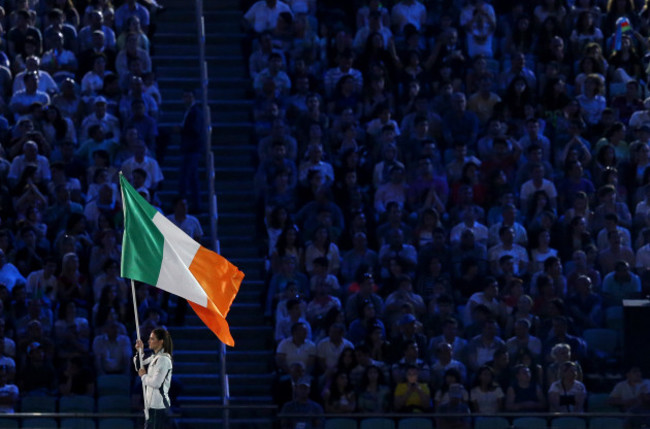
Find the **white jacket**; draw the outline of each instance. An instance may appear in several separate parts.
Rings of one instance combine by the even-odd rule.
[[[141,376],[141,380],[144,387],[144,401],[145,409],[163,409],[168,407],[170,403],[168,394],[171,382],[172,370],[172,361],[170,355],[161,350],[157,353],[143,360],[143,364],[147,367],[147,373]],[[139,362],[137,354],[134,360],[137,371]],[[162,396],[161,393],[161,386],[162,388]]]

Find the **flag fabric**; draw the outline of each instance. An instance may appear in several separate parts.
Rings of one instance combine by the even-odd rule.
[[[623,33],[625,33],[633,30],[630,21],[625,17],[621,17],[617,19],[616,24],[614,43],[614,51],[618,51],[621,50],[622,44],[622,39]]]
[[[121,173],[120,178],[124,207],[124,231],[121,261],[121,276],[151,285],[186,299],[192,308],[205,324],[224,343],[230,346],[235,345],[225,318],[245,276],[237,267],[221,256],[197,243],[152,206],[136,191]]]

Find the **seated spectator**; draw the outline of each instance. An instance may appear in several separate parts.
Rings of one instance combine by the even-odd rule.
[[[514,242],[514,231],[512,227],[502,226],[499,231],[499,235],[500,243],[493,246],[488,250],[488,262],[490,263],[491,271],[494,275],[500,274],[498,266],[498,262],[503,255],[511,255],[514,259],[514,275],[524,275],[528,270],[529,258],[525,248]]]
[[[578,371],[576,365],[572,362],[565,362],[561,368],[561,379],[552,383],[548,393],[550,409],[551,412],[584,412],[584,407],[587,395],[586,387],[577,379],[578,375]]]
[[[65,42],[63,33],[58,32],[53,32],[50,36],[49,40],[51,48],[44,53],[42,59],[42,68],[50,74],[54,78],[60,81],[68,77],[73,77],[78,67],[77,59],[74,53],[70,50],[65,48],[64,44]]]
[[[359,317],[350,323],[348,333],[348,338],[354,345],[359,343],[371,334],[371,331],[378,327],[381,329],[381,334],[385,339],[386,335],[386,331],[383,323],[376,315],[376,310],[373,302],[369,300],[363,302],[360,311]]]
[[[331,238],[329,228],[321,226],[314,231],[313,240],[307,247],[305,251],[305,269],[308,275],[314,275],[314,262],[317,258],[322,257],[326,258],[328,262],[327,272],[334,275],[338,274],[340,268],[341,260],[339,250],[337,245]]]
[[[11,292],[13,288],[17,285],[25,285],[26,281],[24,277],[20,273],[16,266],[9,262],[7,262],[6,257],[4,251],[0,249],[0,283],[7,287],[8,291]]]
[[[523,365],[518,365],[515,369],[515,382],[508,388],[506,398],[506,410],[516,412],[539,412],[546,409],[547,406],[545,397],[539,384],[532,381],[531,370],[527,367]]]
[[[453,350],[451,344],[444,342],[439,342],[435,351],[435,357],[432,355],[431,374],[431,384],[436,391],[441,388],[444,382],[444,377],[448,370],[452,369],[458,372],[460,376],[461,383],[465,383],[467,378],[467,373],[465,365],[461,362],[453,358],[452,354]]]
[[[280,1],[274,0],[262,0],[254,3],[245,14],[242,21],[245,29],[259,34],[265,31],[270,31],[275,29],[277,24],[278,18],[282,13],[288,13],[292,15],[290,7],[286,4]]]
[[[650,387],[648,380],[644,379],[641,371],[639,367],[631,367],[626,373],[626,379],[619,382],[615,385],[609,396],[608,403],[615,406],[620,407],[622,411],[627,412],[642,405],[642,395],[647,394]]]
[[[491,361],[496,351],[505,347],[505,343],[498,335],[499,328],[497,322],[493,319],[488,319],[484,323],[480,334],[471,339],[468,344],[468,357],[467,361],[470,371],[476,372],[479,367]]]
[[[514,336],[510,338],[506,341],[506,346],[512,358],[518,353],[520,349],[527,349],[535,359],[539,359],[541,357],[542,349],[542,344],[540,339],[530,334],[531,323],[529,319],[523,318],[516,321],[514,327]]]
[[[92,347],[96,372],[100,375],[107,374],[128,374],[130,369],[131,351],[130,341],[128,337],[118,333],[119,325],[115,322],[109,322],[106,326],[105,333],[97,335],[93,341]]]
[[[348,375],[346,372],[338,371],[331,377],[332,379],[330,385],[323,390],[322,396],[325,407],[325,411],[328,413],[344,414],[353,412],[356,408],[356,395],[351,384],[350,384]]]
[[[402,352],[405,348],[413,342],[416,342],[418,347],[418,357],[423,360],[426,360],[427,343],[426,338],[420,331],[421,326],[413,314],[407,312],[401,315],[396,321],[397,331],[391,338],[391,344],[394,351],[392,360],[395,361],[401,358]],[[413,307],[405,303],[402,308],[406,310],[407,306],[410,310]]]
[[[408,186],[405,181],[404,174],[404,168],[399,165],[393,165],[389,170],[389,181],[379,186],[375,194],[374,201],[374,208],[378,215],[383,215],[387,209],[387,205],[391,202],[395,202],[402,208],[404,207],[407,201]]]
[[[366,368],[361,381],[360,388],[357,399],[357,408],[359,412],[366,413],[380,413],[389,411],[390,392],[389,388],[386,384],[383,374],[380,368],[375,365],[371,365]]]
[[[287,373],[289,372],[289,365],[295,361],[299,361],[303,363],[305,367],[306,374],[311,374],[314,367],[316,356],[316,348],[313,342],[306,339],[307,333],[306,326],[299,322],[292,326],[291,333],[291,337],[281,341],[276,350],[275,361],[278,369]]]
[[[404,380],[397,383],[394,393],[394,399],[393,406],[396,412],[422,412],[431,408],[431,397],[429,388],[426,382],[420,381],[424,379],[420,375],[418,366],[410,365],[406,368]]]
[[[467,341],[459,336],[459,323],[454,317],[449,317],[442,322],[442,334],[430,339],[428,347],[428,354],[433,355],[440,343],[449,343],[452,347],[453,358],[462,362],[466,361]],[[465,377],[463,377],[463,381],[465,381]]]
[[[587,275],[580,275],[575,282],[575,293],[568,298],[567,302],[569,313],[580,329],[590,329],[602,326],[603,315],[602,302],[602,297],[598,294],[594,293],[592,289],[592,281]]]
[[[85,364],[85,360],[79,356],[74,358],[68,359],[59,386],[59,391],[62,396],[81,395],[86,395],[93,396],[95,391],[95,378],[93,373]]]
[[[602,289],[603,299],[605,306],[618,306],[622,305],[622,300],[627,299],[634,298],[642,292],[641,283],[639,276],[632,272],[629,263],[623,260],[619,260],[615,265],[614,270],[606,275],[603,280]]]
[[[366,301],[370,301],[373,303],[377,316],[381,317],[383,313],[384,303],[382,298],[374,292],[376,288],[373,277],[371,273],[364,273],[358,284],[358,291],[350,296],[349,297],[346,302],[345,309],[346,320],[354,320],[360,317],[363,305]]]
[[[42,105],[46,105],[50,103],[50,98],[48,94],[38,89],[39,77],[36,72],[27,72],[24,77],[25,89],[15,92],[12,96],[9,105],[9,107],[14,114],[15,119],[22,115],[28,114],[31,108],[34,103],[39,103]]]
[[[503,410],[505,396],[500,386],[494,381],[494,373],[491,367],[487,366],[482,366],[477,373],[474,385],[470,392],[470,403],[474,411],[480,413],[497,413]]]
[[[583,377],[582,369],[578,361],[572,354],[572,347],[566,343],[557,343],[551,350],[550,355],[551,361],[546,370],[546,385],[550,385],[555,382],[561,379],[561,369],[565,362],[574,362],[578,370],[577,380],[582,381]]]
[[[171,222],[196,241],[200,241],[203,235],[203,231],[197,218],[194,216],[188,214],[188,210],[187,199],[178,196],[173,203],[174,212],[167,217]]]
[[[13,414],[19,399],[19,389],[15,384],[11,384],[8,379],[9,375],[8,368],[4,365],[0,365],[0,413],[5,414]]]
[[[319,369],[323,374],[326,379],[330,379],[336,371],[339,359],[344,349],[349,348],[354,349],[354,345],[348,340],[344,338],[345,332],[345,325],[341,323],[333,323],[328,330],[328,337],[322,339],[316,346],[316,350]],[[331,379],[336,382],[336,378],[334,377]]]
[[[295,413],[314,417],[304,417],[288,418],[282,419],[282,429],[292,429],[300,427],[310,427],[319,428],[323,426],[323,408],[317,403],[309,399],[309,395],[311,384],[311,380],[307,376],[300,379],[297,383],[295,389],[295,399],[287,403],[282,407],[281,412],[283,414]],[[257,3],[263,3],[262,1]]]
[[[127,37],[125,47],[118,52],[115,61],[115,66],[118,76],[123,79],[129,75],[129,58],[133,63],[133,58],[137,58],[140,62],[142,72],[151,72],[151,59],[147,51],[144,50],[139,47],[139,34],[135,33],[130,33]]]
[[[424,360],[419,358],[419,346],[417,340],[410,340],[412,341],[403,343],[403,347],[398,355],[398,360],[392,365],[391,372],[392,383],[396,385],[402,383],[408,379],[408,367],[415,366],[418,370],[418,380],[423,383],[429,383],[431,375],[429,365]]]
[[[27,348],[27,361],[18,378],[20,391],[27,395],[51,395],[55,394],[57,385],[56,382],[57,378],[55,370],[51,363],[51,360],[46,359],[45,352],[39,342],[32,342]]]

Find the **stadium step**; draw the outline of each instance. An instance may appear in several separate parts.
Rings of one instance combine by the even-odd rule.
[[[273,362],[273,329],[265,323],[261,306],[265,289],[263,276],[264,259],[260,257],[260,242],[256,234],[256,196],[253,183],[256,147],[251,140],[252,131],[250,90],[251,82],[247,75],[247,58],[242,57],[241,44],[245,37],[239,30],[242,13],[239,9],[239,0],[221,0],[204,3],[206,31],[206,58],[209,73],[208,96],[212,120],[212,146],[215,162],[215,186],[218,204],[218,230],[221,254],[247,274],[227,317],[237,347],[227,348],[226,367],[230,382],[231,404],[260,404],[259,411],[231,410],[230,428],[268,428],[272,426],[274,411],[263,405],[271,404],[271,370]],[[167,202],[177,193],[183,152],[176,129],[184,117],[183,91],[199,89],[201,85],[194,4],[182,0],[164,0],[167,11],[159,16],[153,58],[163,102],[158,130],[171,138],[162,165],[165,179],[157,196]],[[222,423],[222,411],[209,405],[221,404],[220,363],[220,343],[193,312],[189,311],[183,327],[170,327],[175,344],[175,376],[184,386],[179,401],[182,411],[178,423],[180,428],[198,429],[219,427]],[[204,184],[205,168],[202,162],[199,168],[201,192],[201,212],[194,213],[201,222],[205,233],[209,237],[207,188]]]

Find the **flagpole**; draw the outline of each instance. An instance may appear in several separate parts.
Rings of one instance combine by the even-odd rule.
[[[134,315],[136,330],[136,337],[138,341],[141,341],[141,337],[139,323],[139,318],[135,288],[134,280],[130,278],[131,282],[131,286],[132,296],[134,311]],[[146,397],[145,385],[142,383],[143,397],[143,406],[145,421],[148,420],[148,411],[145,405]],[[124,217],[124,221],[126,221],[126,208],[123,190],[120,185],[120,191],[122,198],[123,211]],[[143,368],[143,348],[139,348],[138,353],[140,368]],[[121,176],[124,174],[120,170],[119,175]]]

